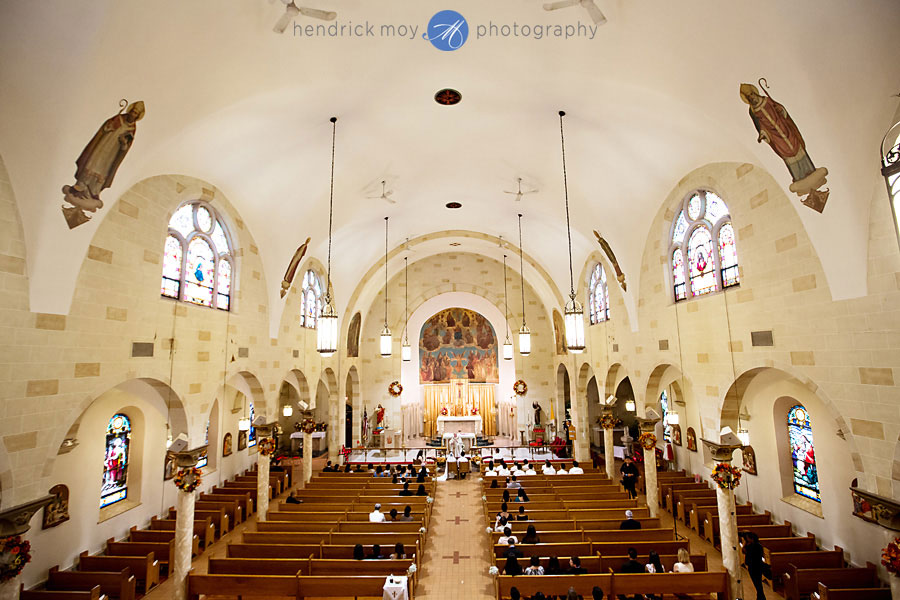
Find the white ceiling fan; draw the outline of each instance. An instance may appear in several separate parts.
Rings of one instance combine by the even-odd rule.
[[[330,21],[336,19],[336,12],[297,6],[293,0],[281,0],[285,5],[285,12],[280,18],[274,26],[273,31],[277,33],[283,33],[294,18],[298,15],[302,15],[307,17]]]
[[[607,20],[605,16],[595,3],[594,0],[560,0],[558,1],[544,4],[543,8],[548,11],[551,11],[578,5],[582,6],[588,13],[595,24],[600,25],[604,24]]]
[[[513,192],[504,190],[504,193],[508,194],[515,195],[515,201],[517,202],[521,201],[524,195],[534,193],[538,191],[537,189],[524,191],[522,189],[522,179],[520,176],[517,180],[517,191]]]
[[[393,190],[386,190],[386,181],[382,179],[381,183],[382,187],[382,194],[379,196],[369,196],[366,198],[373,199],[382,199],[392,204],[396,204],[396,200],[392,199]]]

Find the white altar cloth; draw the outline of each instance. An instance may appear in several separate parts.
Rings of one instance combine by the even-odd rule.
[[[437,424],[438,434],[442,436],[446,433],[463,433],[476,435],[482,433],[482,418],[479,414],[475,416],[441,416],[437,418]]]
[[[459,436],[462,439],[464,446],[466,452],[470,452],[472,448],[476,446],[476,435],[472,433],[460,433]],[[449,442],[455,434],[453,433],[445,433],[442,437],[442,446],[447,450]]]
[[[385,579],[385,583],[383,587],[383,600],[408,600],[408,580],[407,576],[393,576],[393,575]]]

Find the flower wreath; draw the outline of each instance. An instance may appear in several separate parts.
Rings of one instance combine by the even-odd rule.
[[[900,538],[896,538],[883,549],[881,557],[882,558],[881,563],[891,573],[896,574],[900,573]]]
[[[200,485],[202,481],[202,471],[196,467],[186,467],[178,470],[174,478],[174,484],[178,489],[189,493],[195,491]]]
[[[653,433],[649,432],[644,432],[639,436],[638,441],[641,447],[647,450],[651,450],[655,448],[657,443],[657,437]]]
[[[399,381],[394,381],[389,384],[388,389],[389,394],[393,397],[397,397],[401,395],[403,388]]]
[[[305,418],[300,424],[300,429],[303,433],[307,433],[311,434],[315,431],[316,425],[314,419],[310,418]]]
[[[517,395],[523,396],[527,394],[528,387],[525,381],[520,379],[515,382],[513,388],[514,393]]]
[[[718,486],[723,489],[733,490],[739,485],[742,474],[741,469],[730,464],[726,463],[717,463],[712,471],[711,477]]]
[[[0,582],[6,582],[16,577],[23,569],[26,564],[31,561],[30,548],[30,543],[24,540],[19,536],[14,536],[5,539],[3,543],[2,552],[9,555],[9,559],[0,566]]]
[[[443,407],[442,409],[441,407],[440,414],[443,416],[447,416],[448,414],[448,409],[445,407]]]
[[[621,420],[614,415],[610,413],[604,413],[599,417],[598,422],[602,428],[607,430],[614,429],[616,425],[620,424]]]
[[[275,450],[275,446],[274,442],[271,438],[267,438],[262,440],[258,443],[258,450],[262,456],[269,456],[273,454]]]

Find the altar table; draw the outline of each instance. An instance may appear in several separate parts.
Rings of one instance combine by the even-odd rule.
[[[437,418],[437,423],[438,435],[442,436],[446,433],[463,433],[475,435],[481,434],[482,430],[482,418],[479,414],[474,416],[441,416]]]
[[[476,435],[473,433],[459,433],[459,437],[462,439],[464,446],[466,452],[470,452],[472,448],[476,446]],[[455,433],[445,433],[442,437],[442,445],[445,449],[448,448],[449,441],[454,437]]]

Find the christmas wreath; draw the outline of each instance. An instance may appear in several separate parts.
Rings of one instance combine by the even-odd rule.
[[[193,467],[187,467],[178,470],[174,478],[174,484],[179,490],[190,493],[196,490],[200,485],[202,481],[202,472],[199,468]]]
[[[717,463],[712,471],[711,477],[716,484],[722,489],[733,490],[739,485],[742,474],[741,469],[730,464],[726,463]]]
[[[900,538],[896,538],[886,546],[882,551],[881,560],[883,566],[891,573],[896,574],[900,574]]]
[[[3,543],[3,548],[2,553],[7,554],[9,558],[0,567],[0,582],[5,582],[14,578],[21,572],[26,564],[31,561],[30,548],[30,543],[24,540],[19,536],[14,536],[5,539]]]
[[[275,450],[275,442],[271,438],[267,438],[260,441],[258,445],[258,450],[262,456],[269,456],[273,454]]]
[[[515,382],[513,388],[514,393],[517,395],[523,396],[527,394],[528,387],[525,381],[520,379]]]
[[[598,422],[603,429],[609,430],[614,428],[622,422],[614,415],[610,413],[604,413],[598,418]]]
[[[403,388],[399,381],[394,381],[389,384],[388,389],[389,394],[393,397],[399,397],[403,390]]]
[[[649,432],[644,432],[639,436],[638,441],[640,446],[647,450],[651,450],[655,448],[657,443],[657,437],[653,433]]]
[[[316,428],[316,424],[313,418],[305,418],[300,424],[300,430],[304,433],[308,433],[310,434],[314,432]]]

